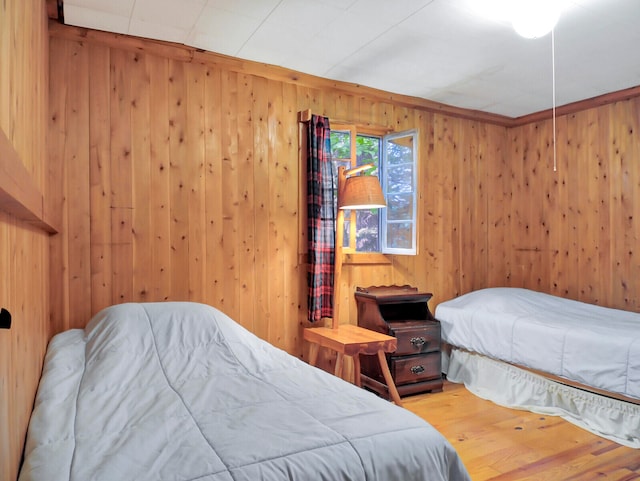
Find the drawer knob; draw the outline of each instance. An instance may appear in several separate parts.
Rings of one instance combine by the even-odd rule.
[[[426,339],[423,337],[412,337],[410,341],[412,345],[413,345],[417,348],[421,348],[426,342]]]
[[[421,365],[416,365],[418,366],[413,366],[410,368],[411,372],[415,374],[419,374],[425,371],[425,368]]]

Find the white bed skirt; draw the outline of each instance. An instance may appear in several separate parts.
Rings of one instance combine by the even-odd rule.
[[[482,398],[506,407],[527,410],[540,414],[558,416],[597,435],[632,448],[640,448],[640,406],[627,402],[595,394],[548,379],[515,366],[462,350],[452,348],[450,355],[443,351],[443,369],[449,381],[464,384],[469,391]]]

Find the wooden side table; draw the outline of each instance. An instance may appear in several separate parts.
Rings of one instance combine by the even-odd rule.
[[[391,400],[398,406],[403,406],[391,375],[385,353],[395,351],[397,347],[397,338],[354,325],[341,325],[336,328],[319,327],[315,328],[305,328],[303,332],[303,338],[310,343],[309,365],[316,366],[319,347],[325,347],[337,352],[335,375],[342,378],[344,355],[353,358],[355,384],[360,387],[361,381],[360,354],[367,355],[376,355],[383,375],[388,387]]]
[[[416,287],[406,286],[383,286],[357,287],[355,295],[358,312],[358,325],[381,333],[394,336],[398,339],[396,351],[388,359],[389,368],[395,383],[394,387],[402,396],[429,391],[441,391],[443,387],[440,354],[441,330],[440,324],[429,311],[428,302],[432,297],[431,293],[419,291]],[[362,363],[362,383],[366,387],[386,397],[386,380],[377,363],[365,358]]]

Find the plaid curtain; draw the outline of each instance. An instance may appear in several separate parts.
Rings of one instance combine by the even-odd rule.
[[[334,193],[334,178],[331,157],[330,132],[329,118],[312,115],[308,128],[307,176],[308,196],[308,254],[309,258],[308,279],[308,318],[310,322],[315,322],[324,317],[333,317],[334,248],[335,244],[335,216],[333,199]]]

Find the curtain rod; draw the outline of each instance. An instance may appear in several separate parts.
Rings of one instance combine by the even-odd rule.
[[[356,126],[360,130],[367,131],[368,128],[374,131],[368,133],[372,133],[377,131],[390,132],[394,131],[392,127],[375,124],[364,124],[357,122],[332,118],[328,118],[331,124],[339,124],[352,125]],[[308,122],[311,120],[312,113],[311,109],[307,109],[298,112],[298,121],[303,123]]]

